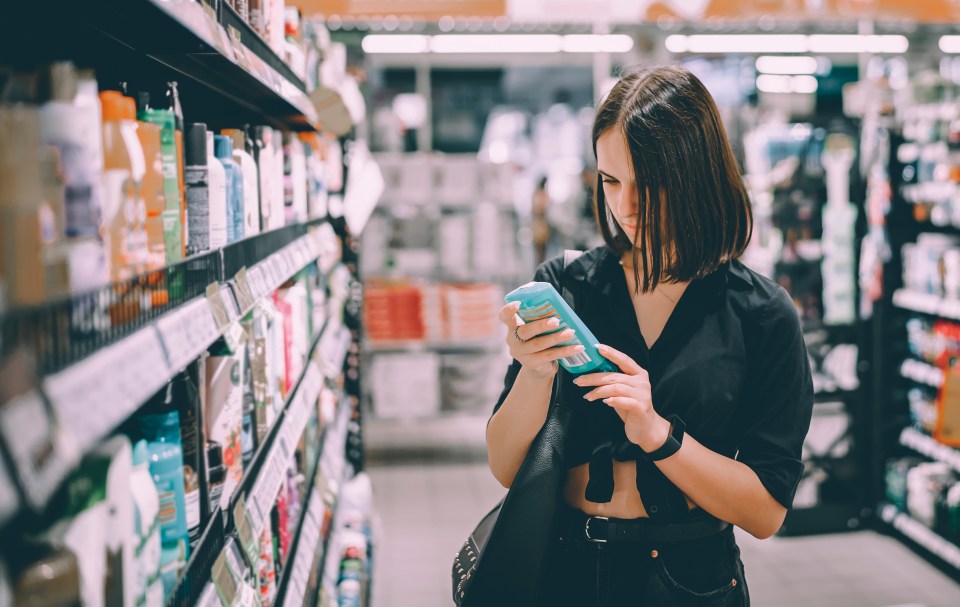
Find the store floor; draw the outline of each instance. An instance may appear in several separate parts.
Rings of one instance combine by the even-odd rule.
[[[450,566],[454,554],[471,528],[503,495],[504,490],[492,477],[483,458],[484,417],[451,417],[411,422],[368,421],[366,433],[370,471],[375,491],[375,505],[380,524],[372,607],[451,607]],[[955,607],[960,604],[960,587],[896,540],[878,533],[865,532],[798,538],[773,538],[762,542],[742,532],[738,533],[754,606],[767,607]]]

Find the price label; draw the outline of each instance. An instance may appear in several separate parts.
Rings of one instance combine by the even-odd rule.
[[[0,407],[0,430],[29,503],[35,508],[41,508],[53,493],[67,471],[66,465],[59,461],[57,424],[49,415],[49,410],[36,390],[31,389],[11,398]],[[15,503],[15,492],[11,491],[0,502],[5,501],[8,496]]]
[[[206,290],[206,295],[212,310],[217,329],[221,332],[225,331],[230,323],[230,317],[223,299],[219,283],[211,283]]]
[[[199,356],[220,334],[215,321],[210,303],[205,297],[201,297],[158,320],[157,327],[164,348],[167,354],[167,359],[171,370],[178,370],[183,368]]]
[[[244,267],[239,270],[235,277],[234,283],[236,287],[235,291],[241,314],[248,312],[254,305],[256,300],[252,291],[246,268]]]
[[[213,583],[208,582],[204,587],[204,589],[197,603],[197,607],[223,607],[223,604],[218,596],[216,588]]]
[[[255,301],[259,299],[267,294],[267,290],[263,282],[261,266],[258,264],[252,268],[247,272],[248,282],[252,296]]]
[[[233,538],[229,538],[220,554],[213,565],[211,577],[221,601],[224,605],[233,605],[238,598],[242,571],[235,553],[236,545]]]
[[[257,569],[259,566],[259,533],[255,531],[255,527],[248,513],[245,496],[241,494],[238,499],[234,509],[234,521],[240,543],[243,550],[242,551],[247,563],[251,569]]]

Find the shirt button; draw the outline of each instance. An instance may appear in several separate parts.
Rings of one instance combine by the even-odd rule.
[[[651,505],[649,508],[649,512],[652,514],[656,514],[658,511],[658,507],[655,505]]]

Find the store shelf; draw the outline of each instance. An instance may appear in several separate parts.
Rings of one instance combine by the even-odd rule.
[[[944,380],[944,375],[942,370],[926,363],[912,359],[907,359],[901,364],[900,372],[903,378],[935,388],[940,388]]]
[[[893,295],[893,302],[895,306],[903,309],[953,320],[960,320],[960,300],[946,299],[938,295],[902,289],[898,289]]]
[[[96,64],[98,72],[113,76],[111,60],[127,75],[115,74],[123,80],[133,79],[146,70],[173,70],[219,97],[221,107],[228,104],[241,108],[275,127],[302,131],[319,129],[317,113],[307,94],[305,84],[275,52],[223,2],[217,2],[219,10],[196,0],[93,0],[83,3],[58,3],[55,7],[42,3],[26,3],[14,27],[0,29],[9,40],[0,56],[11,54],[18,59],[23,55],[40,56],[57,54]],[[48,32],[40,44],[38,34]]]
[[[238,545],[243,546],[245,542],[259,537],[265,525],[269,523],[269,516],[281,487],[288,466],[309,418],[312,405],[319,397],[325,378],[316,360],[319,356],[324,334],[332,324],[328,322],[311,341],[311,349],[307,363],[285,403],[284,407],[263,443],[257,450],[231,502],[230,511],[221,522],[220,514],[214,518],[220,529],[219,535],[208,528],[199,542],[175,591],[168,602],[169,607],[196,603],[205,584],[210,578],[212,565],[235,535]],[[331,427],[340,423],[331,419],[324,427],[320,440],[321,447]],[[313,469],[324,451],[320,448]],[[341,409],[337,419],[345,415]]]
[[[956,472],[960,473],[960,450],[940,443],[931,437],[913,428],[908,427],[901,432],[900,439],[901,445],[929,458],[945,463],[952,467]]]
[[[42,392],[30,392],[7,404],[0,415],[0,435],[12,461],[28,507],[39,512],[60,483],[88,451],[122,423],[181,370],[220,337],[236,338],[240,319],[259,302],[314,259],[325,246],[318,231],[308,233],[305,224],[249,238],[287,242],[248,269],[242,268],[236,277],[223,275],[223,258],[229,255],[228,249],[207,254],[200,259],[216,258],[216,272],[202,272],[202,277],[214,276],[214,281],[205,287],[206,295],[195,297],[171,309],[143,311],[124,324],[80,337],[81,343],[70,349],[73,332],[68,330],[79,305],[89,302],[86,295],[51,306],[18,311],[2,320],[5,335],[25,336],[22,342],[5,340],[4,349],[25,346],[39,358],[42,368],[71,363],[41,379]],[[44,338],[44,328],[65,333],[64,344],[57,344],[55,365],[44,365],[47,344],[29,341],[30,337]],[[50,443],[46,456],[39,465],[35,454],[45,441]],[[178,288],[192,289],[188,272]],[[174,290],[173,281],[163,282],[167,291]],[[102,290],[109,293],[117,289],[117,284]],[[25,427],[35,428],[35,432],[22,432]],[[34,326],[34,331],[24,330],[24,326]],[[63,353],[68,350],[79,359]]]
[[[336,439],[333,443],[324,443],[320,458],[340,458],[336,466],[340,473],[336,482],[336,495],[330,508],[334,514],[329,526],[324,530],[327,506],[313,479],[309,494],[309,502],[302,515],[291,551],[291,557],[278,585],[276,605],[284,607],[302,607],[311,577],[315,574],[318,580],[323,570],[322,564],[328,552],[330,539],[335,528],[335,516],[339,503],[339,491],[346,479],[347,468],[345,456],[348,414],[350,407],[348,399],[343,399],[335,430],[331,431]],[[318,570],[315,566],[319,557],[321,566]]]
[[[910,516],[901,512],[891,504],[882,504],[879,510],[880,518],[905,536],[955,569],[960,570],[960,547],[942,537],[932,530]]]

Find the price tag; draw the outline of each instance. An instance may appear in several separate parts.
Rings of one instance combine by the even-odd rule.
[[[36,390],[32,389],[12,397],[0,407],[0,430],[29,503],[35,508],[41,508],[53,493],[68,470],[59,460],[57,424],[49,415],[49,410]],[[15,507],[16,493],[11,490],[0,501],[11,500]]]
[[[235,291],[241,314],[248,312],[254,306],[256,299],[251,289],[246,268],[244,267],[239,270],[235,277],[234,283],[236,287]]]
[[[197,603],[197,607],[224,607],[217,593],[216,588],[213,583],[208,582],[204,587],[203,591]]]
[[[238,499],[234,509],[234,522],[243,553],[250,568],[256,570],[259,566],[259,535],[256,531],[248,511],[246,504],[245,496],[241,494]]]
[[[216,338],[220,333],[216,325],[210,303],[206,298],[200,297],[158,320],[157,327],[167,358],[171,370],[180,370],[199,356]]]
[[[237,549],[233,538],[228,538],[224,547],[213,566],[211,574],[211,578],[216,588],[217,593],[223,604],[232,606],[238,598],[240,585],[242,581],[242,572],[240,568],[238,559],[235,553]]]
[[[217,329],[221,332],[225,331],[230,323],[230,317],[224,302],[221,292],[219,283],[211,283],[206,290],[206,295],[212,310]]]
[[[250,290],[252,296],[255,301],[258,300],[267,294],[267,290],[262,281],[262,269],[259,264],[251,268],[247,273],[247,277]]]

